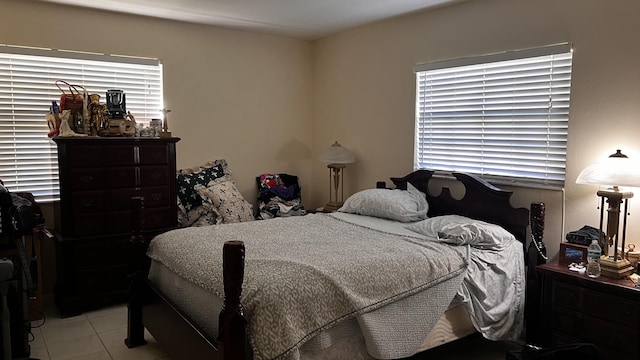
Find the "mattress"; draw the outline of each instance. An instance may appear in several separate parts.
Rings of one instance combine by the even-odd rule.
[[[210,336],[215,339],[218,332],[218,318],[220,310],[223,304],[223,300],[206,290],[186,280],[167,268],[160,262],[152,261],[149,277],[150,281],[159,289],[199,327]],[[301,359],[309,360],[332,359],[338,360],[375,359],[368,354],[364,338],[361,332],[356,319],[350,319],[328,329],[324,331],[305,343],[300,349],[299,355]],[[464,306],[460,302],[450,307],[437,321],[432,329],[424,329],[428,334],[423,340],[418,352],[432,348],[466,336],[476,331]]]
[[[468,299],[474,288],[491,288],[492,284],[483,281],[479,287],[467,273],[464,281],[472,283],[459,290],[460,284],[452,291],[451,286],[444,282],[426,290],[421,291],[370,312],[338,322],[314,334],[295,351],[287,355],[286,359],[338,359],[401,358],[467,335],[479,328],[489,339],[493,334],[488,330],[484,318],[492,319],[493,314],[485,314],[482,308],[488,305],[474,299]],[[217,319],[223,300],[208,290],[185,279],[159,261],[153,260],[148,278],[205,332],[215,338],[217,334]],[[424,237],[408,229],[405,224],[392,221],[351,214],[338,213],[330,215],[340,220],[380,232],[416,238]],[[469,247],[458,247],[458,252],[465,252],[473,268],[477,269],[478,264],[484,267],[483,258],[485,251],[477,252]],[[431,304],[435,294],[449,294],[450,304],[434,308]],[[510,245],[507,257],[511,257],[519,251],[522,258],[521,243]],[[416,313],[423,313],[432,320],[422,323],[413,321]],[[394,344],[391,349],[375,339],[388,338],[386,342]],[[516,297],[513,305],[516,309],[520,304],[520,299]],[[491,252],[489,261],[499,263]],[[474,320],[469,316],[468,309],[474,311]],[[407,353],[405,348],[413,349],[411,353]],[[516,275],[520,271],[516,263]],[[405,318],[410,321],[396,321]],[[307,215],[310,217],[327,215]],[[503,282],[502,278],[493,281]],[[503,274],[505,269],[499,269]],[[412,314],[410,320],[407,314]]]

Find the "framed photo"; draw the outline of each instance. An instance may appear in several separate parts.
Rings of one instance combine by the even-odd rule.
[[[559,263],[564,264],[578,263],[582,262],[587,263],[587,256],[588,246],[566,242],[561,242],[560,247],[559,259]]]

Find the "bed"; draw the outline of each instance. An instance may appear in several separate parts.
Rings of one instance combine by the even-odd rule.
[[[524,262],[530,270],[543,261],[544,203],[533,203],[531,209],[511,207],[511,192],[500,189],[472,175],[457,173],[452,174],[465,186],[465,196],[456,200],[447,187],[435,196],[428,190],[433,171],[420,170],[403,177],[391,179],[397,190],[379,189],[373,193],[387,201],[395,196],[417,202],[417,208],[383,210],[365,190],[347,199],[343,212],[200,228],[181,229],[159,235],[150,244],[143,236],[141,220],[132,238],[132,269],[136,271],[131,287],[128,315],[127,347],[144,345],[144,328],[148,330],[173,359],[340,359],[403,358],[478,331],[490,339],[516,340],[523,330],[525,312],[528,319],[536,319],[536,284],[533,271],[525,272]],[[143,199],[135,199],[136,213],[142,219]],[[536,330],[536,321],[527,321],[527,333]],[[529,252],[525,257],[525,246],[528,233],[532,239]],[[525,283],[531,288],[526,291],[528,305],[525,309]]]

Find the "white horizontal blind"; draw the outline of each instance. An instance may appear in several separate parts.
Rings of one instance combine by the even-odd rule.
[[[11,192],[23,191],[32,192],[38,201],[52,201],[59,196],[56,144],[46,137],[49,131],[45,118],[53,101],[59,101],[61,93],[55,84],[56,80],[64,80],[71,84],[83,85],[89,94],[100,94],[100,103],[105,103],[107,89],[122,89],[126,95],[126,109],[134,115],[137,122],[147,123],[152,118],[159,118],[162,107],[162,67],[158,60],[42,49],[25,48],[0,45],[0,177]]]
[[[564,184],[571,80],[572,53],[568,43],[549,47],[416,66],[416,127],[415,168],[466,172],[480,174],[496,183],[554,188],[562,188]]]

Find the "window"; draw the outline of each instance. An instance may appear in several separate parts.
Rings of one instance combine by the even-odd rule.
[[[564,187],[571,76],[572,54],[568,43],[546,47],[421,65],[416,67],[416,104],[415,169],[427,169],[465,172],[478,174],[496,183],[560,189]]]
[[[11,192],[23,191],[32,192],[38,201],[54,201],[59,195],[56,144],[46,137],[49,131],[45,118],[53,101],[59,101],[61,93],[55,84],[56,80],[64,80],[72,84],[83,85],[89,94],[99,94],[104,104],[107,89],[122,89],[126,95],[126,107],[135,117],[137,122],[148,123],[151,118],[159,117],[162,107],[162,67],[158,60],[98,54],[0,45],[0,177]]]

